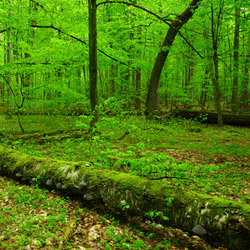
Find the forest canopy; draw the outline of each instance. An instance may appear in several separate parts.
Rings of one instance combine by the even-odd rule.
[[[0,76],[0,104],[3,111],[21,110],[28,113],[87,113],[96,106],[102,110],[114,112],[118,109],[127,110],[145,110],[149,113],[156,109],[172,109],[178,107],[188,108],[195,106],[204,109],[215,109],[219,116],[222,111],[244,112],[249,110],[249,74],[250,40],[249,20],[250,16],[249,0],[232,0],[174,1],[160,1],[156,3],[147,0],[123,1],[84,1],[72,0],[68,1],[28,0],[11,1],[1,1],[0,46],[1,61]],[[95,85],[91,84],[91,66],[96,62]],[[89,42],[93,34],[95,40],[92,48],[97,51],[97,58],[89,52],[91,42]],[[93,13],[95,22],[89,27]],[[161,57],[161,65],[156,61]],[[89,13],[93,6],[95,11]],[[218,116],[218,122],[223,123]],[[154,77],[157,70],[158,77]],[[96,92],[92,92],[97,85]],[[89,101],[96,98],[94,102]]]

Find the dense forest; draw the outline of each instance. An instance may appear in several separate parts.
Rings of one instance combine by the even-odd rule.
[[[250,111],[250,0],[183,0],[175,1],[123,0],[81,0],[0,0],[0,196],[0,225],[4,225],[0,237],[0,249],[186,249],[217,249],[248,250],[250,243]]]
[[[107,1],[101,2],[89,1],[89,9],[87,1],[3,1],[1,7],[1,101],[2,110],[10,112],[16,109],[29,113],[87,113],[91,110],[109,111],[113,114],[117,109],[130,110],[143,110],[149,118],[155,109],[172,109],[178,107],[189,108],[193,106],[203,109],[215,109],[219,117],[219,123],[222,124],[221,111],[244,112],[249,110],[249,60],[250,56],[249,1],[244,0],[232,1],[190,1],[181,1],[181,3],[160,1],[156,4],[149,1]]]

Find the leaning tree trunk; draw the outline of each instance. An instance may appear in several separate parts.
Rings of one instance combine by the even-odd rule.
[[[171,47],[173,43],[176,36],[183,25],[188,22],[189,19],[193,16],[195,8],[196,9],[197,9],[199,4],[202,0],[192,0],[187,8],[176,17],[171,23],[166,36],[159,52],[152,71],[150,80],[148,88],[146,104],[146,115],[148,119],[152,119],[153,117],[153,112],[156,108],[157,94],[159,83],[161,73]]]
[[[25,155],[17,151],[0,146],[0,173],[27,183],[36,183],[54,189],[58,189],[65,193],[76,194],[82,197],[85,201],[94,200],[100,201],[110,207],[120,210],[123,203],[127,204],[127,212],[131,214],[145,217],[145,214],[151,211],[160,212],[170,220],[160,222],[170,226],[181,228],[182,230],[191,232],[194,227],[199,224],[203,225],[206,229],[208,233],[208,240],[216,245],[221,245],[233,250],[244,249],[248,249],[250,242],[250,210],[249,206],[215,197],[190,191],[185,191],[179,188],[156,181],[148,180],[144,178],[120,172],[106,170],[102,170],[86,162],[68,162]]]

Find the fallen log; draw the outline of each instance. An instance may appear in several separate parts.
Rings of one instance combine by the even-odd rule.
[[[207,233],[207,239],[216,246],[222,246],[236,250],[240,249],[245,250],[249,249],[250,243],[250,207],[236,202],[210,196],[180,189],[173,186],[124,173],[116,171],[101,170],[87,162],[68,162],[26,155],[12,149],[0,146],[0,174],[6,176],[31,183],[36,183],[51,189],[60,190],[69,194],[80,195],[86,202],[94,200],[98,200],[115,209],[120,210],[125,207],[127,212],[133,215],[139,215],[144,217],[151,212],[159,212],[170,219],[161,221],[165,225],[179,228],[185,231],[191,232],[195,228],[202,228],[196,225],[201,225]]]
[[[168,113],[169,112],[165,112],[155,113],[159,116],[166,115],[176,117],[182,117],[188,119],[195,119],[203,123],[216,124],[218,123],[218,116],[216,112],[202,110],[198,111],[199,110],[193,110],[184,109],[180,110],[176,110],[172,112]],[[227,113],[223,112],[225,113],[222,113],[223,119],[223,123],[227,125],[244,126],[250,126],[250,114],[248,113],[239,114]]]
[[[206,123],[213,124],[217,124],[218,122],[218,116],[216,112],[204,111],[205,110],[200,111],[190,110],[179,110],[169,114],[175,117],[182,117],[188,119],[195,119],[201,122]],[[223,123],[227,125],[246,126],[250,126],[250,115],[249,113],[241,114],[225,113],[225,112],[221,115],[223,115]]]

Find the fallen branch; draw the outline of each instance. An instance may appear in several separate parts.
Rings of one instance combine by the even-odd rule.
[[[153,178],[151,178],[147,176],[144,176],[150,180],[154,180],[169,179],[183,179],[195,181],[193,179],[182,177],[167,176]]]
[[[129,131],[127,129],[124,134],[119,138],[116,140],[121,140],[125,138],[125,135],[126,137],[129,133]]]
[[[80,204],[78,201],[77,203],[74,210],[71,212],[71,216],[68,223],[66,228],[59,242],[58,250],[65,249],[64,246],[65,248],[66,242],[67,244],[70,238],[73,234],[74,230],[76,226],[78,213],[78,208],[80,208]]]

